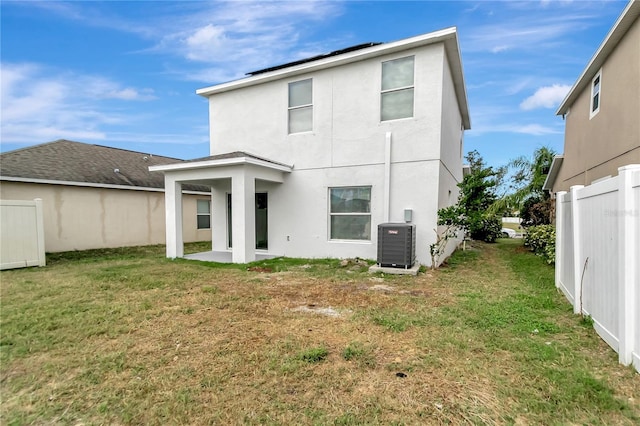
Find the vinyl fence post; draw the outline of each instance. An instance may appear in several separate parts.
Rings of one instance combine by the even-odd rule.
[[[561,191],[556,194],[556,234],[555,257],[555,285],[559,289],[562,275],[562,271],[566,262],[564,258],[564,244],[565,238],[564,234],[565,230],[563,201],[566,191]]]
[[[39,198],[34,199],[36,212],[36,229],[38,252],[38,266],[46,266],[45,241],[44,221],[43,210],[43,200]]]
[[[581,185],[575,185],[570,188],[572,211],[572,229],[568,231],[572,233],[573,249],[573,265],[574,271],[573,275],[574,279],[574,314],[582,314],[582,274],[584,266],[581,261],[580,220],[578,201],[578,192],[585,186]]]
[[[636,192],[633,187],[633,180],[635,173],[640,174],[640,165],[630,165],[619,168],[618,183],[618,204],[616,213],[618,217],[618,246],[619,254],[618,258],[619,284],[619,363],[629,365],[633,359],[635,331],[635,312],[636,290],[634,284],[640,280],[638,276],[638,259],[640,255],[637,251],[636,241],[639,237],[640,231],[640,212],[635,209],[636,202],[634,198]]]

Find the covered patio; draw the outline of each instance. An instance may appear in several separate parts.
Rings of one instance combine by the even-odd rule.
[[[233,152],[174,164],[154,166],[149,167],[150,172],[164,172],[165,188],[166,256],[170,258],[184,257],[193,259],[239,263],[247,263],[264,258],[279,257],[275,254],[256,252],[256,181],[261,181],[279,184],[283,183],[286,175],[292,171],[293,167],[285,164],[262,158],[243,152]],[[212,225],[212,251],[184,256],[182,228],[182,184],[194,184],[212,187],[212,202],[220,206],[227,201],[224,191],[214,190],[214,186],[228,188],[227,194],[234,209],[217,208],[217,212],[228,211],[229,216],[226,228],[230,225],[231,229],[216,229]],[[228,241],[225,235],[229,235]]]

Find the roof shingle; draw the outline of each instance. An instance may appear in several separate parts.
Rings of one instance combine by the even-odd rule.
[[[160,173],[153,173],[148,170],[149,166],[179,163],[184,160],[103,146],[63,140],[56,141],[20,149],[0,154],[0,176],[5,177],[99,184],[104,184],[154,188],[164,188],[164,175]],[[208,188],[196,188],[189,189],[208,191]]]

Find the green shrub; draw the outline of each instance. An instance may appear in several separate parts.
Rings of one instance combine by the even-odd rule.
[[[481,239],[486,242],[493,243],[497,240],[496,239],[502,235],[501,231],[502,225],[501,219],[496,216],[492,215],[488,215],[483,218],[482,222],[482,226]]]
[[[526,230],[524,238],[524,245],[528,247],[536,254],[543,257],[548,264],[555,264],[555,237],[556,239],[555,228],[553,225],[539,225],[528,227]]]

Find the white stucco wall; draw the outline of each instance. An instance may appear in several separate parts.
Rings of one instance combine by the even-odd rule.
[[[384,222],[385,152],[386,134],[391,132],[390,178],[390,222],[404,222],[404,209],[413,209],[413,222],[417,227],[417,261],[423,264],[430,265],[429,244],[434,243],[438,208],[457,200],[457,184],[461,178],[460,142],[462,137],[461,118],[443,44],[434,44],[297,76],[215,94],[209,97],[211,150],[212,155],[235,151],[243,151],[293,166],[293,171],[285,175],[282,183],[256,182],[256,192],[269,192],[269,253],[296,257],[361,257],[375,259],[377,255],[377,224]],[[331,241],[329,235],[329,188],[341,186],[371,186],[371,242]],[[381,62],[408,56],[415,56],[414,117],[384,122],[380,121]],[[288,83],[313,78],[313,132],[287,135],[287,109]],[[232,186],[229,178],[207,182],[213,187],[213,230],[226,230],[226,196]],[[227,232],[213,232],[213,250],[228,249]]]
[[[412,161],[438,159],[441,118],[442,65],[445,47],[438,44],[341,66],[259,85],[217,94],[210,97],[210,147],[211,155],[234,151],[244,151],[295,166],[296,170],[364,164],[378,164],[384,162],[384,135],[388,130],[394,133],[393,161]],[[413,118],[384,122],[380,122],[381,63],[385,61],[415,55],[415,106]],[[314,128],[312,132],[287,135],[288,83],[313,78],[313,102]]]
[[[165,205],[163,192],[100,188],[13,182],[2,181],[0,185],[0,194],[3,199],[24,200],[42,199],[45,235],[45,251],[53,252],[142,245],[165,244]],[[185,194],[183,198],[184,242],[205,241],[211,239],[211,230],[196,230],[196,211],[197,199],[208,199],[206,195]]]
[[[257,181],[256,192],[267,192],[269,207],[268,214],[269,252],[285,256],[318,258],[329,257],[359,257],[375,259],[377,255],[377,224],[383,223],[384,199],[384,164],[372,166],[357,166],[326,169],[309,169],[286,175],[282,184]],[[436,217],[436,200],[434,190],[438,181],[439,164],[436,160],[427,162],[413,162],[393,163],[391,169],[391,197],[390,222],[403,222],[405,208],[413,209],[413,222],[417,227],[417,258],[422,263],[430,262],[428,245],[436,238],[433,230]],[[342,186],[371,186],[371,241],[332,241],[329,237],[329,188]],[[213,186],[213,226],[214,230],[226,229],[226,195],[230,190],[230,180],[217,180]],[[214,232],[213,245],[214,250],[227,250],[227,234],[222,232]]]

